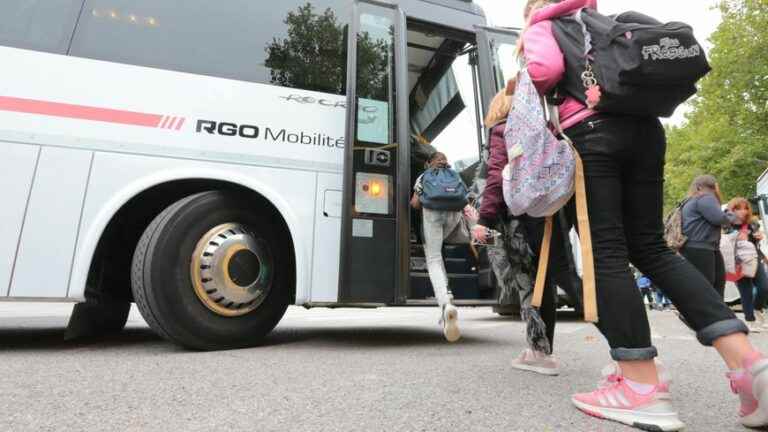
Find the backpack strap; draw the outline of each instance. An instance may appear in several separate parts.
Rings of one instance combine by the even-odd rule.
[[[594,259],[588,211],[583,163],[578,152],[569,137],[564,134],[559,118],[558,108],[548,105],[550,118],[557,131],[570,146],[573,152],[576,164],[575,180],[575,194],[577,222],[582,260],[584,315],[584,321],[598,323]],[[552,233],[552,215],[545,219],[545,231],[541,249],[532,302],[532,306],[540,307],[542,303],[544,286],[549,258]]]
[[[538,308],[541,307],[543,296],[544,286],[546,279],[546,275],[548,268],[548,263],[550,252],[550,248],[553,229],[553,216],[547,216],[545,219],[545,229],[541,249],[539,255],[539,259],[536,277],[531,305]]]

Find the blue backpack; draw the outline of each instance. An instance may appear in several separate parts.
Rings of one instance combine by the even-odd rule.
[[[449,168],[430,168],[422,175],[422,193],[420,196],[420,201],[423,207],[432,210],[455,211],[461,211],[468,203],[468,190],[458,173],[454,170]]]

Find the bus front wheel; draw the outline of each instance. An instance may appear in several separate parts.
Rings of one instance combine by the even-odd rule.
[[[150,327],[163,337],[188,348],[207,350],[236,348],[256,344],[275,327],[284,314],[290,301],[291,263],[284,231],[272,212],[248,204],[248,198],[232,192],[210,191],[196,194],[176,202],[160,213],[146,229],[137,246],[132,262],[132,289],[137,306]]]

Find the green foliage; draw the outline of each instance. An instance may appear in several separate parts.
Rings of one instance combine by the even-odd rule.
[[[768,0],[722,0],[719,6],[723,20],[710,39],[714,46],[709,54],[712,72],[702,80],[698,95],[692,102],[692,110],[687,114],[684,126],[668,128],[668,146],[666,173],[665,203],[668,210],[684,196],[694,176],[708,172],[718,177],[725,200],[735,196],[751,197],[755,192],[756,179],[768,166],[768,31]]]
[[[267,56],[265,64],[270,70],[270,81],[277,85],[337,94],[344,94],[346,85],[346,66],[347,50],[345,34],[347,28],[338,22],[335,13],[329,8],[321,14],[315,12],[312,4],[308,3],[289,13],[284,21],[287,26],[287,38],[274,38],[266,48]],[[358,96],[385,100],[388,81],[388,57],[390,53],[390,45],[385,40],[373,38],[367,33],[358,34]]]

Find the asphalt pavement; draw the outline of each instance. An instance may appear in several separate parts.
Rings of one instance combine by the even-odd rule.
[[[493,431],[516,432],[575,431],[628,431],[633,429],[589,418],[570,407],[569,394],[595,388],[601,368],[609,362],[606,344],[594,328],[565,314],[558,326],[555,347],[563,367],[560,377],[544,377],[511,369],[508,362],[525,346],[522,323],[494,315],[489,308],[460,308],[463,339],[454,345],[443,341],[435,308],[389,308],[372,310],[291,308],[276,330],[259,347],[221,352],[196,352],[184,350],[157,337],[134,310],[123,334],[88,342],[64,342],[62,338],[72,304],[0,303],[0,431]],[[730,393],[723,366],[713,349],[703,348],[671,312],[652,312],[653,338],[673,378],[673,397],[689,431],[742,431],[736,419],[737,397]],[[768,353],[768,333],[753,336],[754,343]]]

